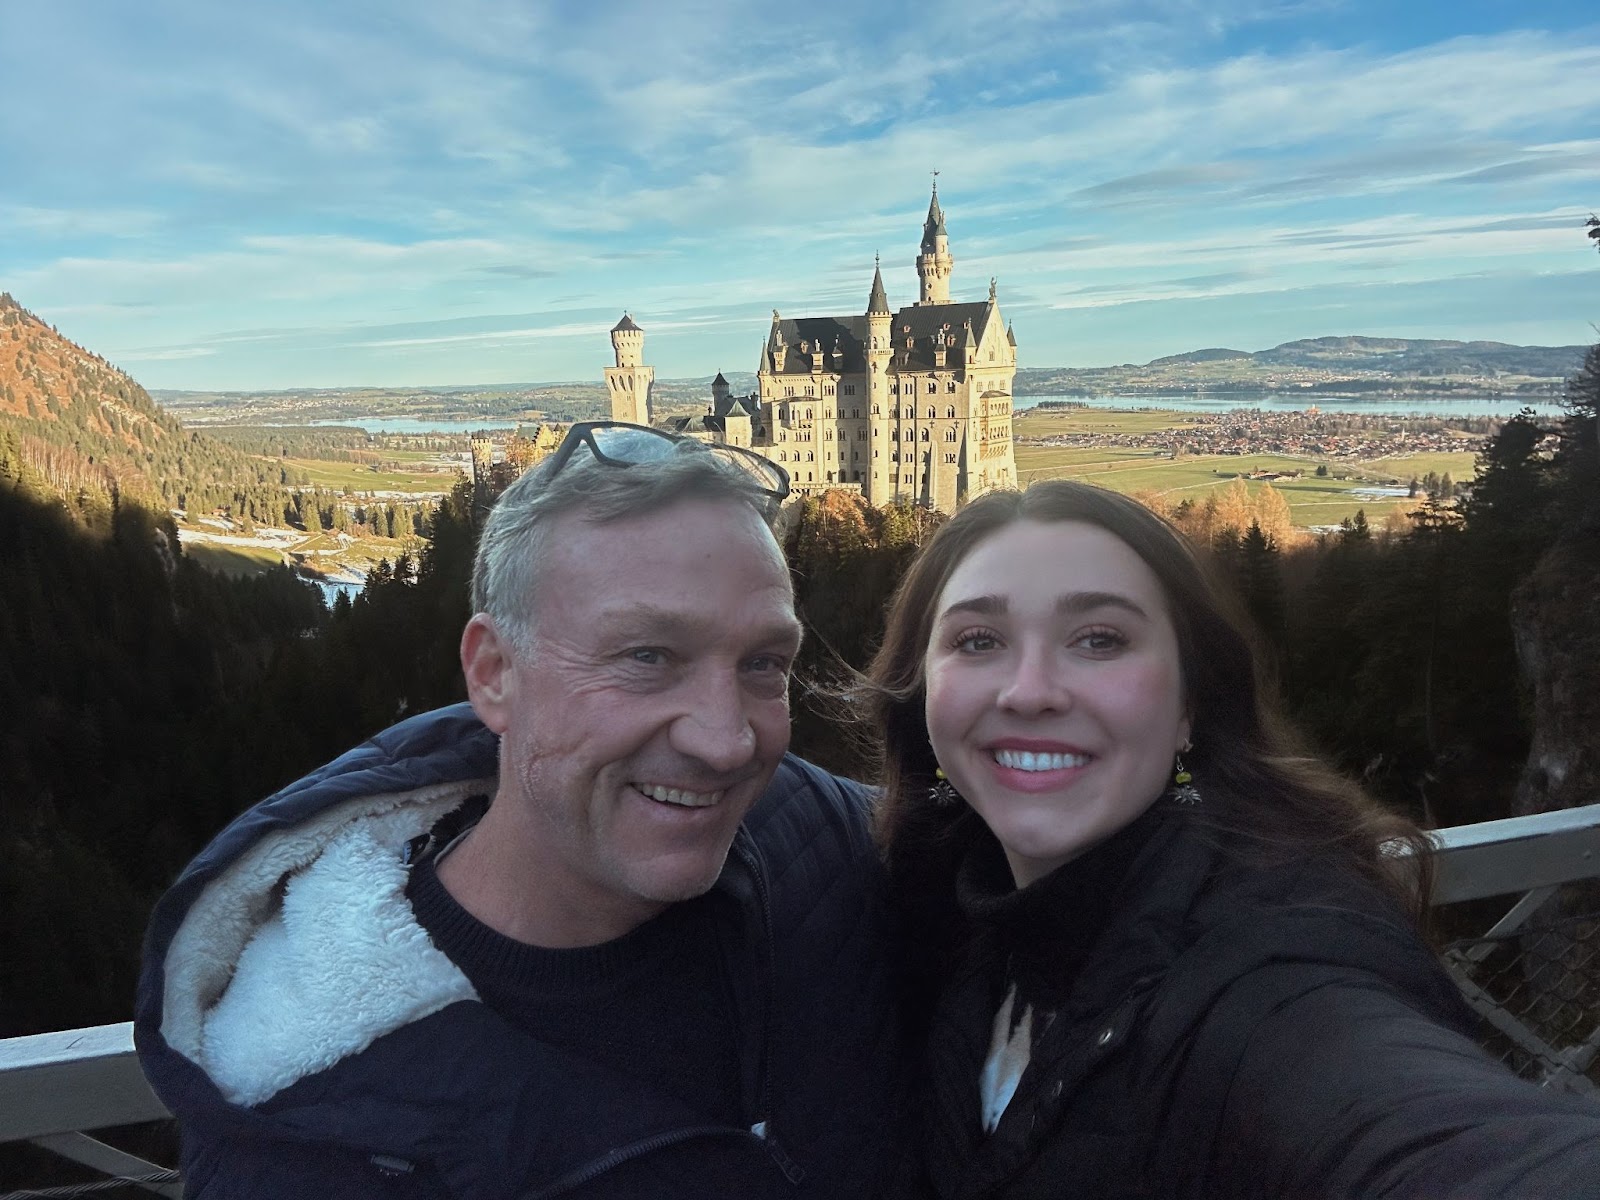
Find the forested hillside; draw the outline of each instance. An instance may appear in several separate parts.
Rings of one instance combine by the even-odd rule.
[[[9,437],[13,455],[54,492],[99,503],[116,496],[138,499],[158,509],[225,510],[258,523],[281,523],[294,491],[307,481],[182,426],[125,373],[57,333],[5,293],[0,293],[0,431]]]

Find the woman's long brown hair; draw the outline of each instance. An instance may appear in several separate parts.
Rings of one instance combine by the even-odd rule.
[[[937,768],[924,721],[924,664],[937,602],[952,572],[981,541],[1016,521],[1077,522],[1099,527],[1121,540],[1151,569],[1161,586],[1177,636],[1181,674],[1192,717],[1193,751],[1184,757],[1203,799],[1191,817],[1213,842],[1236,859],[1267,863],[1312,855],[1341,864],[1419,915],[1432,884],[1425,838],[1414,824],[1378,805],[1353,782],[1302,750],[1265,685],[1247,624],[1180,532],[1132,499],[1091,485],[1047,480],[1022,491],[992,492],[968,504],[939,529],[906,573],[891,601],[885,635],[858,695],[881,736],[879,835],[893,875],[913,908],[947,909],[958,859],[983,828],[970,807],[936,805],[930,795]]]

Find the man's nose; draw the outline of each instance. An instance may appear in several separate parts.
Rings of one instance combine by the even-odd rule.
[[[677,752],[694,759],[719,772],[733,772],[749,763],[756,750],[756,735],[746,707],[746,697],[737,679],[718,679],[696,690],[686,711],[672,723],[669,741]]]

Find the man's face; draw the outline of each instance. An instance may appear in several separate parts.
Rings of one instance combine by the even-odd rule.
[[[748,504],[688,499],[653,513],[597,525],[569,513],[551,525],[548,556],[539,568],[530,652],[523,658],[506,649],[501,702],[477,708],[502,739],[500,805],[510,801],[524,808],[526,870],[539,889],[556,889],[570,910],[606,913],[627,929],[673,903],[701,894],[715,883],[741,819],[771,778],[789,742],[788,675],[800,638],[787,568],[771,535]]]

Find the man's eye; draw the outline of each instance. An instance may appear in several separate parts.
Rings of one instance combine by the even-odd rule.
[[[778,655],[758,655],[749,660],[747,664],[747,670],[753,673],[782,673],[787,671],[789,664],[787,659]]]
[[[627,655],[631,661],[646,665],[658,665],[666,661],[666,653],[658,647],[639,647],[630,650]]]

